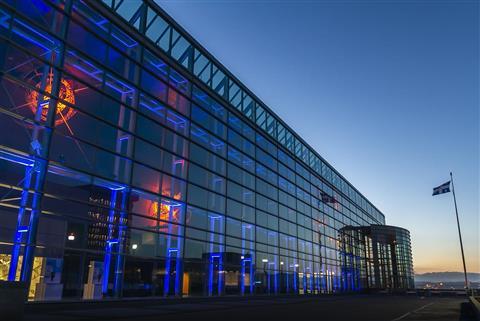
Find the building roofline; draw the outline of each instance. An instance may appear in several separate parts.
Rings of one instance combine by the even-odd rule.
[[[202,45],[194,37],[157,3],[153,0],[140,0],[149,5],[178,32],[193,45],[194,48],[198,50],[215,64],[226,76],[235,81],[238,86],[243,90],[257,103],[274,117],[277,122],[278,122],[292,133],[298,141],[305,145],[309,150],[323,162],[337,175],[346,182],[348,183],[351,188],[368,202],[368,204],[382,215],[385,221],[385,214],[379,209],[362,193],[332,165],[324,158],[289,125],[283,120],[267,105],[241,81],[225,66]],[[192,77],[197,78],[197,77],[183,66],[179,65],[175,60],[176,65],[182,67],[181,69],[191,74]],[[300,162],[313,171],[303,160],[293,153],[292,153]],[[251,120],[248,121],[254,123],[255,128],[259,127],[256,123]],[[111,11],[113,10],[100,1],[101,4],[105,6]],[[219,95],[211,90],[215,94],[216,98]],[[230,105],[228,101],[225,104]],[[220,98],[224,100],[221,96]]]

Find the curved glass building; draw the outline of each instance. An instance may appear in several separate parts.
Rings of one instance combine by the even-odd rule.
[[[408,230],[394,226],[380,225],[371,225],[369,226],[346,226],[340,229],[340,251],[342,259],[342,268],[344,276],[347,278],[347,288],[355,289],[359,287],[363,289],[375,290],[386,289],[392,290],[403,289],[412,289],[415,287],[414,282],[414,275],[412,258],[410,234]]]
[[[345,257],[353,257],[345,248],[344,227],[386,228],[384,215],[218,61],[151,0],[1,0],[0,5],[0,234],[0,280],[23,280],[30,285],[29,300],[98,299],[112,297],[249,295],[259,293],[276,294],[283,293],[314,294],[364,290],[370,286],[370,269],[383,269],[386,261],[371,259],[368,248],[358,247],[359,268],[351,268]],[[405,248],[396,264],[409,264],[399,282],[387,281],[388,275],[375,276],[375,285],[405,287],[411,268],[410,250]]]

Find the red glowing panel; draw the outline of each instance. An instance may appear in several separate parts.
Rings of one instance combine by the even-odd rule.
[[[41,115],[41,120],[46,121],[49,107],[50,97],[45,95],[43,96],[42,101],[39,101],[40,94],[35,90],[32,90],[26,99],[28,99],[29,107],[35,115],[39,106],[42,108]],[[56,108],[56,114],[55,125],[59,125],[65,123],[75,115],[76,111],[68,106],[61,102],[58,102]],[[71,104],[75,104],[75,98],[74,91],[70,82],[62,78],[61,81],[59,93],[59,97],[65,101]],[[48,77],[46,85],[44,91],[50,94],[52,89],[53,74],[51,72]],[[36,88],[40,89],[42,83],[37,83]]]

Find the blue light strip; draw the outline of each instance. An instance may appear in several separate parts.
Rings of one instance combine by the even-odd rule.
[[[244,256],[244,270],[246,274],[245,268],[246,269],[245,263],[248,263],[249,269],[249,282],[250,280],[249,288],[250,292],[248,293],[253,294],[254,281],[254,271],[253,266],[254,256],[253,258],[254,252],[254,246],[252,241],[252,233],[254,233],[254,231],[252,231],[252,226],[250,225],[244,225],[242,222],[242,252]],[[250,245],[250,258],[245,258],[245,248],[246,232],[248,229],[250,233],[248,240],[248,241]],[[245,275],[242,276],[243,284],[245,281]],[[244,288],[243,291],[245,290]]]
[[[275,255],[274,262],[274,270],[275,268],[274,275],[274,290],[275,294],[278,293],[278,271],[276,270],[277,264],[277,255]]]
[[[288,293],[290,292],[289,275],[289,258],[287,257],[285,261],[284,267],[285,265],[286,267],[286,275],[285,279],[286,285],[286,292]]]
[[[123,253],[124,241],[125,243],[124,237],[127,228],[125,222],[127,218],[127,214],[126,210],[128,202],[128,198],[129,194],[125,189],[122,193],[121,208],[119,220],[118,235],[119,242],[118,245],[118,252],[115,264],[114,275],[114,286],[113,291],[115,296],[120,296],[123,279],[123,272],[124,264],[123,265],[124,258]]]
[[[170,74],[170,79],[174,81],[174,82],[178,84],[182,84],[187,82],[185,78],[184,80],[183,76],[182,79],[179,80],[174,77],[173,73]],[[180,75],[176,74],[178,77],[182,77]]]
[[[181,295],[180,283],[182,275],[181,274],[181,244],[182,230],[180,226],[176,226],[178,233],[177,231],[176,247],[172,247],[172,238],[174,225],[172,223],[174,219],[173,216],[173,208],[182,206],[181,203],[172,201],[162,200],[161,203],[169,206],[168,226],[167,245],[167,249],[165,266],[164,289],[164,296],[170,295],[172,260],[173,257],[175,260],[175,266],[174,295]]]
[[[171,122],[176,126],[185,126],[187,121],[187,120],[182,118],[179,116],[174,114],[169,111],[168,112],[168,116],[167,114],[166,120]],[[175,118],[177,119],[172,119]]]
[[[307,291],[307,276],[305,264],[305,261],[302,262],[303,270],[303,275],[302,280],[304,295]]]
[[[167,71],[161,68],[166,66],[166,64],[164,62],[156,63],[150,60],[148,60],[148,64],[149,63],[156,69],[162,73],[162,74],[167,75]],[[147,58],[143,58],[146,60],[147,60]]]
[[[109,278],[111,266],[112,250],[113,245],[118,243],[118,240],[113,239],[114,232],[115,208],[116,206],[117,190],[112,190],[110,200],[110,208],[108,220],[108,236],[105,248],[104,267],[104,273],[102,285],[102,293],[107,294],[108,292]]]
[[[242,254],[240,258],[241,268],[240,283],[241,295],[244,295],[245,293],[245,266],[246,258],[245,260],[243,245],[244,247],[244,240],[242,240]]]
[[[139,104],[144,107],[150,110],[158,115],[162,118],[164,118],[165,114],[160,112],[165,110],[165,106],[155,100],[148,98],[143,94],[140,95],[140,100]]]
[[[33,166],[33,161],[31,157],[29,156],[19,154],[11,152],[10,152],[0,149],[0,159],[1,159],[18,164],[25,166]]]
[[[175,288],[175,295],[181,295],[182,293],[180,292],[181,270],[181,252],[180,250],[175,253],[177,253],[176,258],[176,265]],[[179,238],[178,241],[177,241],[180,247],[181,246],[180,243],[181,243]],[[178,228],[179,230],[181,229],[179,228]]]
[[[219,256],[214,254],[210,254],[209,258],[208,281],[208,296],[212,296],[213,288],[214,266],[214,262],[216,257],[217,259]],[[211,251],[212,249],[212,244],[210,247]]]
[[[89,9],[82,1],[78,1],[73,7],[76,11],[81,12],[83,16],[99,27],[100,29],[108,34],[109,32],[108,28],[109,24],[109,21],[103,17],[97,14],[98,21],[94,19],[91,14],[88,13]],[[110,34],[125,47],[128,49],[137,46],[137,42],[136,42],[125,34],[121,34],[117,35],[114,31],[113,28]],[[130,40],[130,43],[126,42]]]
[[[171,237],[169,234],[167,237],[167,250],[165,266],[164,288],[164,296],[168,296],[170,291],[171,265],[171,261],[172,253],[176,252],[178,250],[176,249],[172,249],[168,247],[171,245]]]
[[[293,270],[293,282],[294,292],[297,293],[297,272],[295,260],[294,259]]]
[[[309,276],[310,274],[309,281],[309,289],[312,294],[314,291],[314,275],[312,271],[311,272],[311,268],[307,268],[310,270]]]
[[[34,258],[34,254],[36,246],[35,242],[36,240],[37,229],[39,221],[39,217],[41,212],[40,207],[40,203],[42,195],[41,191],[47,167],[47,162],[44,160],[39,158],[35,158],[35,164],[31,169],[33,176],[34,174],[33,182],[34,184],[31,205],[31,209],[29,221],[28,230],[26,233],[26,243],[22,265],[20,281],[30,284]],[[40,108],[37,109],[41,112]]]
[[[11,19],[11,16],[7,13],[4,11],[0,9],[0,25],[7,29],[9,29],[9,25],[8,20]]]
[[[27,205],[29,196],[29,190],[31,182],[32,177],[33,167],[25,167],[25,176],[24,180],[23,189],[21,195],[20,207],[18,212],[17,221],[17,230],[15,234],[15,238],[13,247],[12,251],[12,255],[10,264],[8,277],[8,281],[15,281],[16,277],[16,273],[19,259],[22,240],[24,233],[25,227],[22,226],[25,214],[25,209]]]
[[[182,278],[181,271],[182,273],[181,267],[182,269],[181,262],[182,257],[181,259],[182,252],[181,254],[182,238],[182,229],[181,227],[177,227],[177,252],[175,264],[175,295],[180,295],[182,294],[180,290],[180,282]],[[181,203],[171,202],[171,208],[176,207],[181,207],[182,205]],[[173,228],[173,223],[169,225]],[[175,164],[171,166],[175,166]]]
[[[171,248],[171,231],[172,227],[171,223],[172,213],[172,208],[169,208],[168,219],[168,228],[167,243],[166,247],[167,249],[165,267],[164,289],[164,296],[165,296],[169,295],[170,291],[171,267],[171,263],[172,253],[176,253],[178,250],[175,248]],[[159,211],[161,211],[161,205],[164,203],[161,201],[159,205]]]
[[[221,218],[220,216],[216,215],[208,215],[210,226],[210,230],[209,234],[210,238],[209,247],[209,251],[210,255],[209,260],[209,266],[208,289],[208,296],[213,296],[213,284],[215,273],[214,275],[215,269],[215,261],[218,260],[218,265],[217,276],[218,274],[217,283],[218,289],[220,289],[221,278],[219,273],[221,264],[221,258],[220,254],[214,254],[214,240],[215,224],[217,220]],[[220,292],[216,293],[220,295]]]
[[[178,249],[174,248],[168,248],[167,246],[167,253],[165,269],[166,273],[165,275],[164,286],[164,296],[168,296],[170,293],[171,274],[172,264],[172,257],[177,258]],[[168,246],[171,245],[171,238],[170,234],[167,238],[167,242]],[[174,290],[176,294],[177,292],[177,285],[175,282],[174,286]],[[175,281],[176,283],[176,278]]]
[[[14,23],[12,29],[13,32],[27,40],[45,49],[46,50],[52,50],[50,49],[55,48],[59,45],[53,40],[48,38],[44,35],[37,31],[32,28],[18,19],[14,18],[16,19],[13,19]],[[50,46],[46,45],[39,40],[34,38],[35,36],[39,38],[40,39],[42,39],[51,44]],[[26,32],[17,27],[17,25],[21,26],[22,27],[27,31],[31,33],[33,35],[30,35]]]
[[[97,81],[102,82],[102,78],[101,75],[105,72],[99,68],[98,68],[88,61],[84,60],[73,51],[68,49],[67,54],[72,56],[76,59],[77,63],[72,63],[70,64],[80,71],[88,75]],[[130,94],[134,92],[134,89],[128,85],[126,83],[115,78],[110,74],[106,73],[105,80],[105,84],[119,93],[123,95],[126,94]],[[81,63],[82,65],[78,64]]]

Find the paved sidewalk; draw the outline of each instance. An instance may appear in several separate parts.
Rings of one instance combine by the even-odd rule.
[[[427,304],[392,321],[423,321],[428,320],[445,321],[460,320],[464,321],[475,320],[473,313],[466,299],[452,299],[448,300],[442,300],[435,302],[431,302]]]
[[[418,321],[433,320],[444,321],[448,320],[469,321],[474,319],[468,318],[462,305],[467,300],[462,298],[426,298],[414,296],[362,295],[355,296],[295,297],[230,297],[187,300],[151,300],[116,302],[90,303],[58,303],[27,306],[24,321],[56,321],[131,320],[136,321],[159,320],[163,321],[174,320],[217,320],[228,321],[240,319],[249,321],[260,320],[311,320],[340,321],[346,320],[385,321]]]

